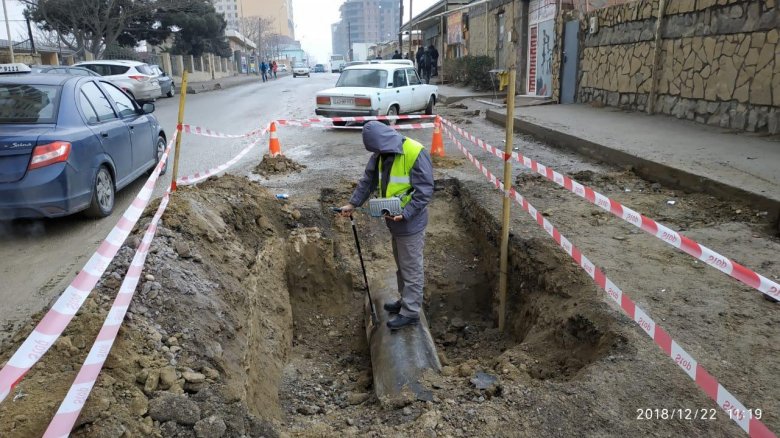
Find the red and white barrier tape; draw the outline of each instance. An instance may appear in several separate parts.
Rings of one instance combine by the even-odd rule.
[[[780,284],[767,278],[715,251],[649,218],[554,170],[518,153],[513,152],[511,158],[549,180],[619,218],[654,236],[672,246],[696,258],[743,283],[775,299],[780,299]],[[465,131],[446,119],[442,118],[442,122],[476,145],[488,152],[502,159],[506,159],[504,152]]]
[[[44,434],[44,438],[67,437],[70,433],[82,409],[86,402],[116,339],[138,284],[151,244],[156,232],[158,223],[168,204],[170,191],[166,191],[153,218],[147,227],[142,240],[134,256],[106,319],[79,372],[58,410]]]
[[[300,126],[293,123],[321,123],[344,122],[362,122],[386,120],[401,120],[424,119],[432,119],[436,117],[436,115],[401,115],[391,116],[386,115],[382,116],[367,116],[345,117],[319,118],[297,119],[293,119],[289,120],[285,119],[275,120],[280,125],[285,125]]]
[[[182,186],[195,184],[223,171],[232,166],[242,158],[255,146],[263,139],[258,138],[237,154],[237,155],[227,162],[223,164],[203,172],[196,172],[195,174],[181,177],[177,179],[177,184]],[[260,134],[261,138],[265,134],[268,128],[264,128]]]
[[[649,337],[712,399],[750,436],[763,438],[776,437],[761,421],[752,416],[752,411],[747,409],[710,374],[663,329],[652,320],[647,313],[638,306],[597,267],[588,259],[537,210],[512,187],[507,194],[516,202],[564,249],[602,290],[629,316],[637,323]],[[445,128],[445,132],[458,148],[489,180],[496,188],[506,195],[503,183],[476,159],[454,136],[450,130]]]
[[[257,135],[263,135],[264,130],[260,129],[255,130],[242,134],[227,134],[200,127],[194,126],[187,124],[182,124],[182,131],[190,134],[203,136],[215,138],[242,138],[251,137]]]
[[[59,337],[83,304],[85,300],[100,279],[137,222],[151,198],[155,184],[177,134],[174,133],[160,161],[149,178],[120,219],[82,269],[27,338],[0,371],[0,402],[2,402],[34,364],[38,362]]]
[[[364,126],[339,126],[297,121],[287,121],[283,126],[291,126],[311,128],[335,129],[352,130],[362,130]],[[389,125],[389,127],[398,130],[422,129],[433,128],[435,124],[433,123],[412,123],[410,124],[403,124]]]
[[[68,437],[96,381],[109,354],[136,290],[151,244],[156,232],[158,223],[169,202],[170,191],[167,190],[153,218],[147,227],[141,243],[136,252],[105,321],[87,357],[61,405],[43,437]],[[228,162],[207,171],[178,179],[178,185],[194,184],[230,167],[242,158],[253,147],[259,143],[260,139],[254,141]],[[268,128],[264,128],[260,135],[264,134]]]

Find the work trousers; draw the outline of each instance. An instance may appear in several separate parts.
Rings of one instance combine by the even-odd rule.
[[[423,255],[425,230],[408,236],[392,236],[392,247],[397,269],[397,280],[402,306],[399,314],[407,317],[418,318],[423,304],[424,284],[424,268]]]

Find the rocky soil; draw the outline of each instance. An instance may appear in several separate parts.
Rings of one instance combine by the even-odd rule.
[[[265,154],[261,162],[255,167],[254,172],[262,176],[267,177],[271,175],[276,175],[285,174],[293,172],[299,172],[307,167],[283,155],[271,156],[269,154]]]

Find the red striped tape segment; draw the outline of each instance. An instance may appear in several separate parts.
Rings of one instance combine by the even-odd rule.
[[[2,402],[30,369],[43,356],[59,337],[80,308],[109,265],[137,222],[151,198],[155,184],[164,165],[177,134],[176,132],[171,139],[160,161],[149,178],[120,219],[82,269],[27,338],[0,371],[0,402]]]
[[[623,311],[637,323],[648,336],[712,399],[751,437],[762,438],[777,437],[761,421],[754,417],[751,412],[727,390],[688,353],[662,328],[625,293],[564,236],[537,210],[512,187],[507,194],[526,211],[574,260],[602,290],[606,292],[609,299],[616,303]],[[476,159],[446,127],[445,132],[458,148],[497,189],[506,194],[503,183]]]
[[[780,284],[685,236],[653,220],[554,170],[516,152],[510,157],[519,163],[562,187],[621,219],[637,227],[674,247],[715,268],[748,286],[776,299],[780,299]],[[499,158],[504,159],[504,152],[456,126],[448,120],[442,118],[442,122],[476,145]]]

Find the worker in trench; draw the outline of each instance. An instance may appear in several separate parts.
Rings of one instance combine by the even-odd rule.
[[[388,327],[393,330],[418,324],[423,302],[424,277],[423,249],[428,216],[427,206],[432,197],[434,189],[433,170],[430,155],[419,142],[401,135],[395,130],[380,122],[370,121],[363,127],[363,142],[366,150],[373,153],[357,186],[348,204],[341,208],[341,216],[349,217],[355,208],[364,204],[375,190],[379,190],[379,198],[400,198],[401,214],[384,216],[392,238],[392,249],[396,264],[398,288],[401,298],[397,302],[384,303],[384,309],[396,317],[387,322]]]

